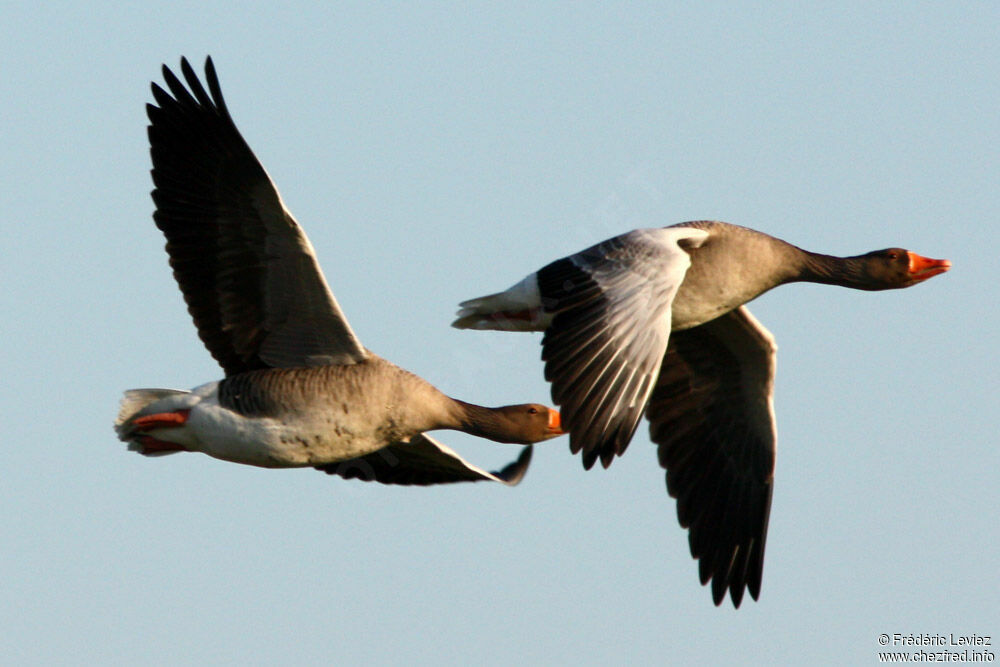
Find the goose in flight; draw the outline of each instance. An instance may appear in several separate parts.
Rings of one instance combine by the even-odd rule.
[[[694,221],[663,228],[634,230],[553,262],[503,292],[463,302],[453,324],[456,328],[544,332],[541,350],[545,376],[569,434],[572,453],[582,452],[583,467],[590,469],[599,458],[605,468],[625,450],[645,413],[670,495],[676,499],[679,523],[689,530],[689,545],[704,585],[711,581],[714,603],[720,604],[727,592],[738,609],[746,589],[756,601],[760,591],[766,533],[771,502],[776,445],[773,391],[776,349],[774,337],[743,305],[767,290],[791,282],[814,282],[870,291],[909,287],[948,270],[951,265],[897,247],[846,258],[812,253],[758,231],[723,222]]]
[[[226,106],[211,58],[205,64],[207,91],[185,58],[180,65],[187,87],[164,65],[163,75],[168,91],[152,83],[153,104],[147,104],[156,226],[164,233],[171,267],[202,341],[224,370],[224,379],[189,390],[139,389],[126,391],[114,429],[131,450],[150,456],[193,450],[227,461],[264,467],[313,467],[330,474],[394,484],[430,484],[486,480],[517,484],[528,467],[532,447],[525,447],[516,461],[494,474],[473,465],[424,432],[437,429],[454,429],[500,442],[527,445],[561,435],[559,412],[542,405],[528,404],[489,408],[450,398],[426,381],[365,349],[352,330],[328,286],[306,234],[285,207],[275,187],[235,125]]]

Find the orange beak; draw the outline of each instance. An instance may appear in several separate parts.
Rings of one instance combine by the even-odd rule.
[[[561,420],[560,413],[556,410],[550,408],[549,412],[548,429],[555,435],[561,435],[565,433],[561,427]]]
[[[912,252],[908,252],[909,264],[909,273],[912,278],[917,281],[922,281],[947,271],[951,268],[951,262],[948,260],[941,260],[924,257]]]

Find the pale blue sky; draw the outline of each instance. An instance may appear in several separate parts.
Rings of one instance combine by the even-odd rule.
[[[3,325],[0,655],[17,664],[308,664],[341,663],[634,664],[806,660],[822,664],[875,663],[882,633],[1000,634],[1000,492],[997,249],[1000,244],[1000,5],[993,3],[873,3],[647,4],[640,8],[591,4],[289,4],[189,3],[4,3],[0,30],[0,232]],[[144,106],[161,67],[186,55],[200,68],[206,54],[213,55],[232,114],[311,238],[336,296],[364,344],[458,397],[486,404],[549,400],[539,361],[539,336],[455,331],[448,326],[458,301],[505,287],[551,260],[628,229],[709,217],[751,226],[815,251],[846,255],[896,245],[954,262],[953,271],[913,289],[872,294],[819,286],[790,286],[766,295],[751,307],[778,339],[779,453],[761,600],[717,609],[701,585],[645,428],[611,469],[585,472],[563,439],[542,444],[522,486],[398,489],[332,479],[314,471],[256,470],[189,454],[150,460],[126,451],[110,429],[121,390],[141,386],[191,387],[222,375],[198,340],[167,266],[162,237],[152,224]],[[477,462],[493,466],[514,457],[516,449],[444,432],[441,439]]]

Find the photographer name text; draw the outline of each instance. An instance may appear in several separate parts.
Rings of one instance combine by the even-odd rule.
[[[981,647],[991,647],[991,636],[975,634],[965,635],[951,633],[947,635],[935,634],[914,634],[892,633],[891,638],[892,646],[939,646],[968,647],[972,646]]]

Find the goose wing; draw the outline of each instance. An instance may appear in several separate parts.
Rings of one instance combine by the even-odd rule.
[[[164,65],[163,76],[169,92],[154,83],[151,90],[156,104],[147,104],[156,225],[165,234],[170,262],[202,341],[228,375],[258,368],[355,363],[368,355],[351,329],[328,286],[305,233],[285,207],[276,188],[235,125],[226,106],[211,58],[204,65],[208,93],[185,58],[180,65],[187,87]]]
[[[776,344],[770,332],[754,318],[743,306],[706,324],[672,334],[647,411],[652,442],[657,443],[660,465],[665,468],[668,493],[676,499],[680,526],[688,528],[691,555],[698,560],[702,585],[711,580],[713,599],[718,606],[728,590],[734,606],[739,607],[746,588],[756,600],[760,591],[764,552],[773,486],[773,474],[776,452],[776,430],[773,402]]]
[[[709,234],[701,229],[676,227],[660,229],[639,229],[611,239],[546,266],[536,274],[543,308],[554,315],[543,337],[542,359],[545,363],[545,378],[552,383],[552,398],[561,408],[563,424],[569,427],[571,451],[583,453],[583,465],[589,469],[599,457],[605,467],[627,447],[642,416],[657,377],[671,331],[671,303],[690,265],[690,256],[680,245],[699,246]]]
[[[511,486],[518,484],[526,473],[532,456],[533,446],[525,446],[517,459],[499,471],[488,472],[464,460],[454,451],[426,434],[419,434],[406,443],[393,444],[365,456],[315,467],[319,470],[348,479],[358,479],[396,485],[418,485],[422,486],[458,482],[495,481]]]

